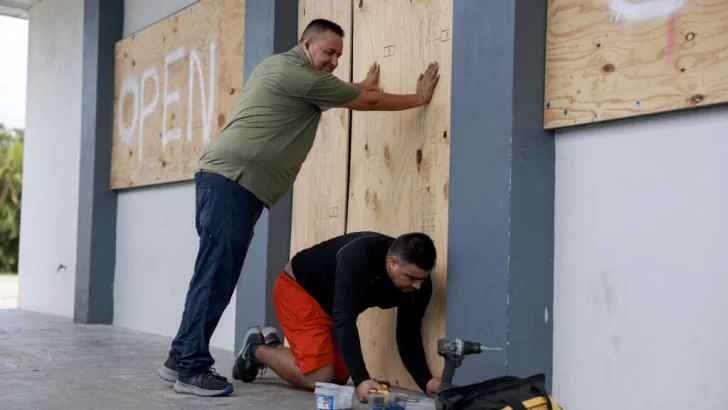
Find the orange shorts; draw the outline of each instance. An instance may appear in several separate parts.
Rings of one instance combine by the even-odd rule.
[[[320,306],[313,297],[302,288],[299,283],[282,271],[274,284],[273,295],[274,307],[284,334],[296,359],[295,363],[304,374],[335,362],[335,375],[340,376],[349,376],[343,359],[334,342],[332,319]]]

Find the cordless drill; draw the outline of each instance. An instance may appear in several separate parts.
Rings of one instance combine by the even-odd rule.
[[[445,365],[442,376],[440,386],[438,386],[438,393],[452,387],[452,381],[456,368],[461,366],[463,360],[465,355],[478,354],[489,349],[480,343],[468,341],[456,338],[452,339],[443,338],[438,340],[437,345],[437,354],[445,358]]]

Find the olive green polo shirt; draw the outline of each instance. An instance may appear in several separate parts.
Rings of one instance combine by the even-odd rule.
[[[207,143],[199,160],[199,168],[215,172],[240,183],[270,208],[291,188],[313,144],[322,112],[349,102],[357,98],[361,91],[357,86],[341,80],[334,75],[318,69],[309,63],[301,48],[297,45],[287,52],[267,57],[252,72],[246,82],[233,115],[218,135]]]

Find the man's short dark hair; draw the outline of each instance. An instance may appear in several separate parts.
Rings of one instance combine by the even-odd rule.
[[[414,264],[420,268],[428,271],[434,268],[436,257],[436,249],[434,243],[430,237],[423,233],[416,232],[404,234],[395,239],[388,252],[398,257],[400,265],[405,265],[410,263]]]
[[[320,37],[325,31],[329,30],[342,37],[344,37],[344,30],[337,24],[329,20],[323,19],[315,19],[309,23],[303,32],[301,38],[301,40],[307,36],[314,38]]]

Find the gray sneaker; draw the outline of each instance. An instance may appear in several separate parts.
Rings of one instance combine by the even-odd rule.
[[[188,377],[179,376],[174,386],[174,391],[183,394],[192,394],[204,397],[212,397],[228,395],[233,392],[233,387],[226,378],[216,373],[214,368],[210,368],[195,375]]]
[[[258,373],[263,366],[251,355],[252,346],[260,345],[265,343],[265,339],[259,326],[254,326],[247,329],[243,339],[244,345],[236,357],[232,370],[232,375],[233,379],[240,380],[246,383],[252,383],[256,378]]]

